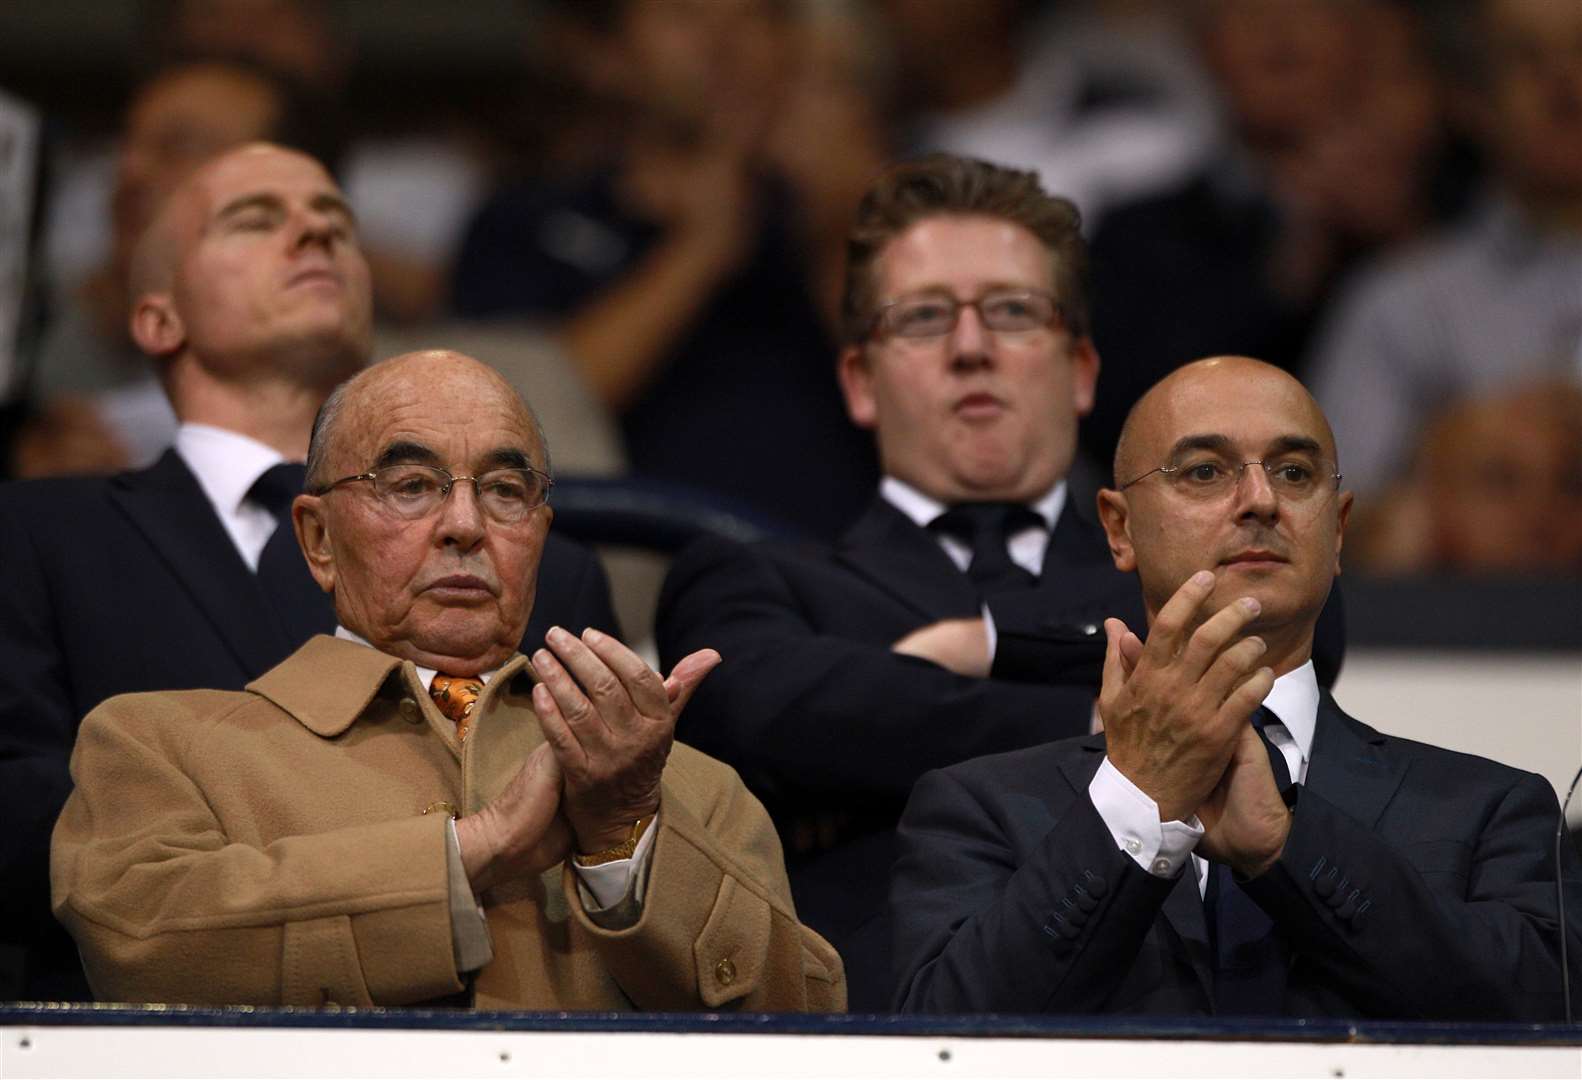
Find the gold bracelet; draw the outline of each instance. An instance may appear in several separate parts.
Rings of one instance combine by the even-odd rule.
[[[581,867],[589,867],[632,857],[638,843],[654,816],[648,815],[635,820],[627,839],[616,845],[597,852],[584,854],[578,853],[574,855],[574,863]]]

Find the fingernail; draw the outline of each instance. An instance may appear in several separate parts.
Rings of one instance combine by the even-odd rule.
[[[557,643],[570,636],[561,626],[556,625],[551,627],[546,634],[546,640]]]
[[[607,636],[595,628],[590,626],[584,629],[582,636],[584,641],[590,644],[597,644]]]
[[[1240,599],[1239,602],[1243,608],[1252,614],[1256,614],[1261,610],[1261,606],[1258,600],[1254,597],[1248,596]]]
[[[550,656],[548,650],[540,649],[532,656],[532,663],[535,668],[541,671],[546,669]]]
[[[1201,570],[1193,575],[1191,580],[1193,584],[1201,588],[1210,586],[1214,580],[1214,576],[1212,572],[1208,570]]]

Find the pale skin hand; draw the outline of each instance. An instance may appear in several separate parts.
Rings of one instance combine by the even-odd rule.
[[[1154,618],[1146,644],[1140,644],[1119,619],[1105,620],[1107,647],[1099,704],[1111,764],[1158,804],[1161,820],[1183,820],[1198,812],[1223,777],[1248,720],[1273,685],[1273,671],[1257,664],[1267,648],[1261,638],[1240,636],[1258,612],[1257,601],[1244,597],[1204,620],[1200,610],[1215,586],[1213,575],[1205,570],[1184,583]]]
[[[533,690],[533,701],[543,732],[564,776],[562,809],[580,852],[595,853],[625,842],[634,822],[659,809],[660,779],[674,736],[675,719],[704,677],[720,660],[718,652],[703,649],[681,660],[664,681],[633,652],[614,638],[590,628],[579,639],[557,626],[545,637],[548,647],[534,654],[531,665],[541,681]]]
[[[987,632],[982,617],[942,620],[911,632],[890,647],[893,652],[929,660],[959,675],[983,678],[988,676],[990,667]]]
[[[571,831],[560,811],[562,778],[560,766],[549,744],[542,744],[531,753],[505,790],[479,812],[456,820],[456,832],[462,863],[474,892],[480,894],[502,880],[535,877],[564,860],[571,848]]]

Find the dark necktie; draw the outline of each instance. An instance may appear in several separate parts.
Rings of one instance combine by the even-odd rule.
[[[1043,519],[1035,512],[1021,504],[1002,502],[959,503],[930,522],[930,527],[961,540],[971,546],[972,556],[966,572],[983,596],[1025,588],[1033,584],[1036,577],[1011,559],[1008,548],[1009,536],[1028,526],[1043,526]]]
[[[1205,914],[1215,969],[1215,1008],[1219,1015],[1276,1015],[1282,1012],[1287,949],[1269,917],[1238,885],[1230,868],[1222,863],[1211,863],[1204,895]],[[1282,723],[1276,715],[1262,707],[1250,718],[1268,754],[1277,787],[1284,793],[1292,782],[1286,759],[1265,733],[1265,724]]]
[[[309,574],[296,539],[291,518],[291,502],[302,491],[305,480],[305,465],[292,463],[280,463],[266,470],[248,491],[249,498],[269,511],[277,520],[277,527],[264,546],[258,563],[257,576],[260,586],[290,649],[295,649],[317,633],[330,633],[335,625],[332,606]]]

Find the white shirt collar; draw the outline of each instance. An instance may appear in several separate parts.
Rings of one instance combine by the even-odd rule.
[[[947,505],[935,499],[896,477],[885,475],[881,481],[879,494],[888,502],[920,527],[926,529],[931,522],[948,509]],[[1043,496],[1028,506],[1042,517],[1048,530],[1052,531],[1066,499],[1066,482],[1061,480]]]
[[[1277,678],[1262,704],[1276,715],[1292,736],[1304,763],[1310,761],[1320,695],[1313,663],[1310,659],[1300,667]]]
[[[246,435],[201,423],[183,423],[177,428],[174,448],[191,470],[208,499],[221,515],[235,514],[258,478],[272,466],[286,460],[277,450]]]

